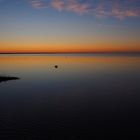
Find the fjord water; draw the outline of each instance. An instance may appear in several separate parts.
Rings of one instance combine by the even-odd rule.
[[[97,55],[93,54],[87,55],[82,54],[77,55],[63,54],[52,54],[48,55],[0,55],[0,74],[20,77],[20,80],[5,82],[0,83],[0,137],[4,139],[20,138],[21,139],[39,139],[43,138],[54,139],[73,139],[77,138],[80,139],[84,138],[89,139],[90,136],[99,138],[100,136],[115,134],[116,136],[122,133],[128,133],[125,135],[136,133],[140,128],[139,124],[140,122],[140,56],[122,55]],[[54,68],[56,64],[59,68]]]

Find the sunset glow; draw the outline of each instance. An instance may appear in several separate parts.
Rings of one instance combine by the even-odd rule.
[[[140,0],[123,0],[123,2],[119,0],[112,1],[108,0],[104,1],[105,0],[83,0],[85,1],[77,0],[11,0],[13,1],[6,0],[0,0],[0,16],[1,20],[0,29],[0,53],[7,53],[30,52],[34,53],[41,52],[140,52],[140,27]]]

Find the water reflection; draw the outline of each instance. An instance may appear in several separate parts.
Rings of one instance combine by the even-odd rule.
[[[14,75],[22,78],[18,81],[13,81],[6,83],[1,83],[0,90],[0,120],[2,131],[0,132],[2,136],[7,132],[9,136],[22,136],[29,139],[39,139],[42,137],[53,139],[57,139],[61,138],[68,139],[76,138],[81,139],[85,137],[86,139],[90,136],[103,136],[107,134],[116,132],[117,134],[123,131],[124,129],[130,132],[138,130],[140,121],[140,112],[139,114],[140,106],[139,98],[140,99],[140,56],[133,57],[129,56],[105,56],[101,55],[97,56],[91,55],[87,56],[65,55],[31,55],[21,55],[17,56],[5,55],[0,57],[0,73],[5,74]],[[53,68],[56,64],[58,68]]]

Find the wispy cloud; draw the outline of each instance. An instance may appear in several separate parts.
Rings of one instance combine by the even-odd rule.
[[[84,14],[89,12],[90,6],[88,3],[81,3],[76,0],[68,0],[67,6],[66,9],[73,12],[80,14]]]
[[[45,1],[41,0],[29,0],[29,1],[33,8],[42,9],[42,8],[46,8],[47,7],[47,3],[46,5]]]
[[[51,3],[52,8],[57,9],[55,10],[61,11],[65,8],[65,4],[64,1],[60,0],[52,0]]]
[[[114,17],[118,19],[124,19],[130,17],[140,17],[140,4],[139,0],[101,0],[95,3],[95,1],[87,0],[29,0],[29,1],[32,6],[33,7],[39,9],[43,8],[50,7],[56,10],[61,11],[68,11],[73,12],[77,14],[87,14],[94,15],[94,16],[102,18],[103,17]]]
[[[114,17],[119,19],[123,19],[129,17],[139,17],[140,15],[140,11],[139,7],[134,6],[130,6],[130,3],[133,2],[133,3],[137,1],[135,0],[130,0],[121,2],[118,0],[114,1],[116,2],[112,2],[108,3],[108,8],[105,4],[105,2],[103,3],[99,3],[99,4],[96,9],[96,12],[94,14],[98,17]]]

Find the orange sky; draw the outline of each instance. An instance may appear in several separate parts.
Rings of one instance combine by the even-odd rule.
[[[14,44],[8,43],[4,43],[6,44],[2,44],[0,48],[0,53],[4,53],[6,52],[10,53],[21,52],[140,52],[140,46],[135,44],[135,48],[132,44],[114,44],[102,44],[98,43],[94,45],[94,44],[76,44],[78,45],[73,44],[69,44],[65,45],[66,44],[61,44],[61,43],[57,45],[58,44],[29,44],[31,43],[23,44],[24,43],[19,44],[13,43]]]

